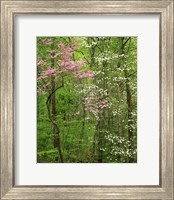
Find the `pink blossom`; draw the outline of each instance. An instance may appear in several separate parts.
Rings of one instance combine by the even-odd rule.
[[[100,102],[99,106],[101,109],[109,106],[109,103],[107,101],[103,101],[101,102]]]
[[[45,78],[47,77],[45,75],[41,75],[37,78],[37,82],[38,81]]]
[[[58,60],[60,61],[57,61],[60,67],[61,65],[62,69],[63,67],[65,71],[70,71],[75,70],[81,67],[84,63],[83,61],[78,62],[72,61]]]
[[[57,62],[59,66],[63,67],[65,63],[64,61],[60,60],[57,61]]]
[[[71,56],[72,56],[70,52],[64,52],[62,53],[63,57],[63,60],[68,61],[69,61]]]
[[[94,78],[94,74],[92,70],[90,70],[86,72],[80,72],[80,71],[75,74],[76,77],[81,79],[84,78]]]
[[[46,76],[55,75],[56,69],[55,68],[51,68],[47,70],[46,69],[45,74]]]
[[[37,78],[37,81],[39,81],[39,80],[47,78],[48,76],[52,76],[56,75],[56,69],[55,68],[51,68],[47,70]]]
[[[83,61],[78,61],[80,62],[74,61],[71,60],[72,54],[75,49],[75,42],[73,43],[69,46],[65,47],[65,45],[61,43],[57,46],[62,50],[61,55],[62,53],[62,59],[57,61],[58,65],[63,68],[65,72],[66,71],[69,72],[74,71],[81,67],[81,66],[85,64],[85,62]],[[76,74],[80,76],[82,74]]]
[[[96,97],[87,97],[84,99],[88,101],[91,100],[97,100],[101,97],[94,96]]]
[[[62,50],[66,49],[64,47],[64,43],[63,45],[62,43],[57,46]]]
[[[43,85],[45,86],[43,87],[48,87],[49,83],[47,83]]]
[[[100,110],[96,108],[97,109],[92,109],[90,110],[94,113],[99,113],[100,111]]]
[[[68,52],[72,52],[73,50],[73,48],[69,47],[66,49]]]
[[[85,105],[85,110],[90,112],[90,113],[94,114],[94,115],[97,119],[98,114],[102,112],[104,108],[108,107],[110,105],[108,101],[109,100],[103,100],[102,97],[98,96],[93,96],[93,93],[92,92],[88,94],[90,95],[86,97],[85,96],[83,104]]]
[[[44,66],[46,64],[45,61],[41,60],[36,64],[39,66]]]
[[[56,53],[56,50],[51,50],[47,52],[53,53]]]
[[[84,61],[80,61],[75,63],[76,67],[80,67],[84,65],[86,63]]]
[[[56,53],[55,55],[51,55],[50,58],[52,58],[52,59],[57,57],[59,55],[63,53]]]
[[[65,47],[63,43],[60,43],[58,46],[62,51],[71,53],[72,51],[73,53],[74,48],[71,46],[75,46],[75,42],[74,45],[72,42],[72,45],[71,45],[66,48]]]
[[[65,45],[61,43],[61,44],[58,45],[58,46],[62,51],[62,53],[61,53],[63,57],[63,60],[66,61],[70,61],[71,56],[72,58],[72,53],[74,50],[73,46],[72,48],[71,45],[67,47],[63,46]]]
[[[41,44],[45,46],[45,45],[49,45],[53,44],[52,38],[48,38],[50,39],[46,39],[42,40]]]

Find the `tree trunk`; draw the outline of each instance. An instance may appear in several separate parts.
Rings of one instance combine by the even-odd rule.
[[[133,143],[132,145],[133,131],[133,122],[132,109],[133,111],[132,106],[132,99],[130,87],[130,81],[126,70],[124,68],[124,74],[126,86],[126,94],[127,106],[128,110],[127,112],[128,120],[127,125],[128,123],[128,137],[131,144],[130,149],[132,149],[132,147]],[[125,43],[123,43],[124,39],[124,37],[123,37],[121,38],[120,39],[120,55],[124,54],[124,49]],[[133,159],[129,157],[128,160],[129,163],[133,162]],[[126,43],[128,41],[127,39]]]
[[[124,136],[122,124],[122,115],[120,110],[118,109],[117,110],[117,120],[118,134],[120,136]],[[121,102],[121,92],[120,85],[118,82],[117,89],[116,95],[117,94],[116,96],[117,100],[117,104],[118,108],[119,108],[120,108]]]
[[[62,162],[64,162],[61,148],[60,135],[60,130],[58,125],[56,121],[57,110],[56,107],[56,100],[55,91],[57,90],[55,84],[55,77],[53,76],[51,76],[51,93],[48,98],[46,104],[47,104],[48,114],[49,118],[53,125],[53,129],[54,143],[54,148],[57,148],[59,153],[61,163]],[[51,58],[51,68],[54,68],[55,61],[54,58]],[[58,160],[58,155],[55,159],[56,163]],[[52,46],[53,50],[54,48],[54,46]],[[54,53],[51,55],[54,56]],[[53,44],[54,45],[54,41]]]
[[[47,105],[48,115],[50,120],[53,125],[54,129],[54,135],[55,133],[54,137],[56,142],[56,146],[58,149],[59,155],[60,157],[60,161],[63,163],[64,162],[62,153],[61,149],[60,134],[60,130],[58,124],[54,121],[54,117],[52,116],[50,106],[51,108],[50,104],[50,100],[48,98],[46,103]]]

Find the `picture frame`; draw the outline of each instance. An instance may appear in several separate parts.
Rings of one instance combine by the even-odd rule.
[[[166,1],[164,0],[148,1],[144,0],[128,1],[69,1],[15,1],[1,1],[1,199],[76,199],[158,199],[173,200],[173,182],[174,178],[173,169],[173,83],[173,0]],[[17,14],[30,14],[36,14],[120,14],[158,14],[160,17],[160,125],[160,184],[157,186],[98,186],[38,186],[15,186],[14,152],[15,108],[15,100],[14,76],[15,72],[14,59],[14,19]]]

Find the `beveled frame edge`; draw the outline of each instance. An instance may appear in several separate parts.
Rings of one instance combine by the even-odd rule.
[[[138,0],[134,1],[73,1],[1,1],[1,86],[1,96],[0,100],[1,106],[1,164],[1,184],[1,199],[75,199],[161,199],[166,200],[173,199],[173,120],[173,1],[158,0],[154,1],[142,1]],[[160,75],[160,107],[161,151],[160,156],[161,158],[161,169],[160,167],[161,182],[159,186],[144,187],[134,186],[136,187],[100,186],[62,186],[58,187],[34,186],[22,186],[18,187],[14,185],[14,137],[14,71],[14,58],[13,54],[14,42],[13,34],[14,34],[13,20],[15,15],[20,14],[35,13],[54,13],[54,14],[58,13],[62,14],[66,13],[75,14],[79,13],[86,14],[122,14],[142,14],[160,14],[160,45],[160,58],[161,56],[160,67],[161,72]]]

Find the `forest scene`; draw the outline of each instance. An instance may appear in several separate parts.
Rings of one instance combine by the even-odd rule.
[[[137,163],[137,37],[37,37],[37,163]]]

